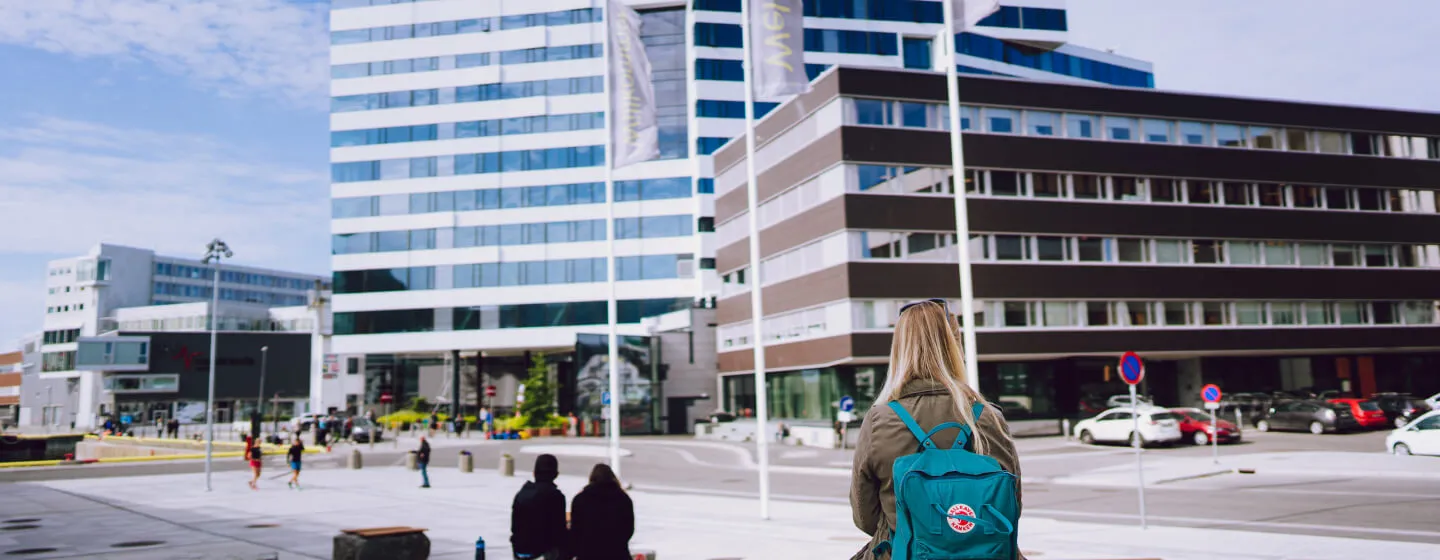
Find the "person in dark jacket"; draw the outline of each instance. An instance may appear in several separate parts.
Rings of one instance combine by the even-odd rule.
[[[534,481],[527,482],[516,495],[512,505],[511,542],[516,560],[532,559],[558,560],[562,552],[566,533],[566,498],[554,483],[558,473],[558,461],[554,455],[543,454],[536,458],[534,469]]]
[[[568,539],[570,557],[580,560],[626,560],[630,558],[628,543],[634,532],[634,517],[633,504],[609,465],[597,464],[592,471],[588,484],[572,501],[570,534]]]
[[[430,488],[427,469],[430,458],[430,447],[425,436],[421,434],[420,439],[420,447],[415,451],[416,455],[418,469],[422,474],[423,483],[421,488]]]

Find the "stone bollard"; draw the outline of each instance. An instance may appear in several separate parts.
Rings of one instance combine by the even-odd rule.
[[[498,470],[502,476],[510,477],[514,477],[514,458],[508,454],[503,454],[499,461]]]
[[[1070,420],[1067,418],[1061,420],[1061,424],[1062,438],[1069,441],[1072,437]]]
[[[358,470],[362,468],[363,464],[362,455],[358,449],[353,449],[348,459],[347,465],[349,469]]]
[[[416,451],[409,451],[406,456],[406,465],[409,470],[414,471],[418,471],[418,459]]]
[[[473,455],[466,451],[462,451],[459,456],[459,470],[463,473],[469,473],[473,472]]]

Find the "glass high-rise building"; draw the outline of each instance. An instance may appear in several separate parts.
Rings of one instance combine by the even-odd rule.
[[[574,349],[577,334],[603,332],[606,319],[604,149],[604,2],[597,0],[537,0],[526,2],[475,0],[334,0],[331,15],[332,108],[331,127],[335,352],[386,356],[374,362],[394,364],[383,377],[437,365],[436,359],[453,351],[512,357],[524,351]],[[685,309],[716,296],[713,173],[710,154],[744,130],[739,0],[627,1],[639,11],[658,104],[660,157],[616,171],[616,268],[621,334],[645,335],[639,319]],[[977,28],[959,35],[961,72],[1063,82],[1154,87],[1149,63],[1069,44],[1064,0],[1012,0]],[[942,3],[916,0],[808,0],[805,4],[805,62],[812,79],[833,65],[936,69]],[[427,381],[389,381],[422,392]],[[757,117],[775,106],[762,102]]]

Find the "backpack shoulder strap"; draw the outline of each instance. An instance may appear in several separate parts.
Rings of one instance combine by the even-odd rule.
[[[934,444],[930,439],[930,435],[925,432],[898,401],[891,401],[887,404],[896,414],[920,443],[924,448],[935,448]]]
[[[959,448],[973,451],[971,443],[975,433],[971,425],[963,425],[951,449]],[[972,416],[977,426],[981,416],[985,410],[985,404],[977,402],[972,405]]]

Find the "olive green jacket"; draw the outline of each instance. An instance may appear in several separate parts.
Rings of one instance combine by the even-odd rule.
[[[896,511],[892,472],[894,462],[898,457],[916,453],[920,444],[887,403],[878,402],[870,408],[863,421],[853,462],[850,500],[855,526],[873,537],[851,560],[888,559],[888,552],[877,557],[872,551],[876,545],[890,538],[896,523]],[[916,380],[906,385],[896,398],[922,428],[927,430],[943,422],[960,421],[952,398],[941,383],[931,380]],[[973,431],[986,445],[987,455],[996,459],[1002,468],[1016,476],[1017,501],[1020,497],[1020,471],[1017,453],[1006,422],[999,408],[989,404]],[[955,440],[958,430],[950,429],[936,434],[934,441],[939,448],[949,448]]]

